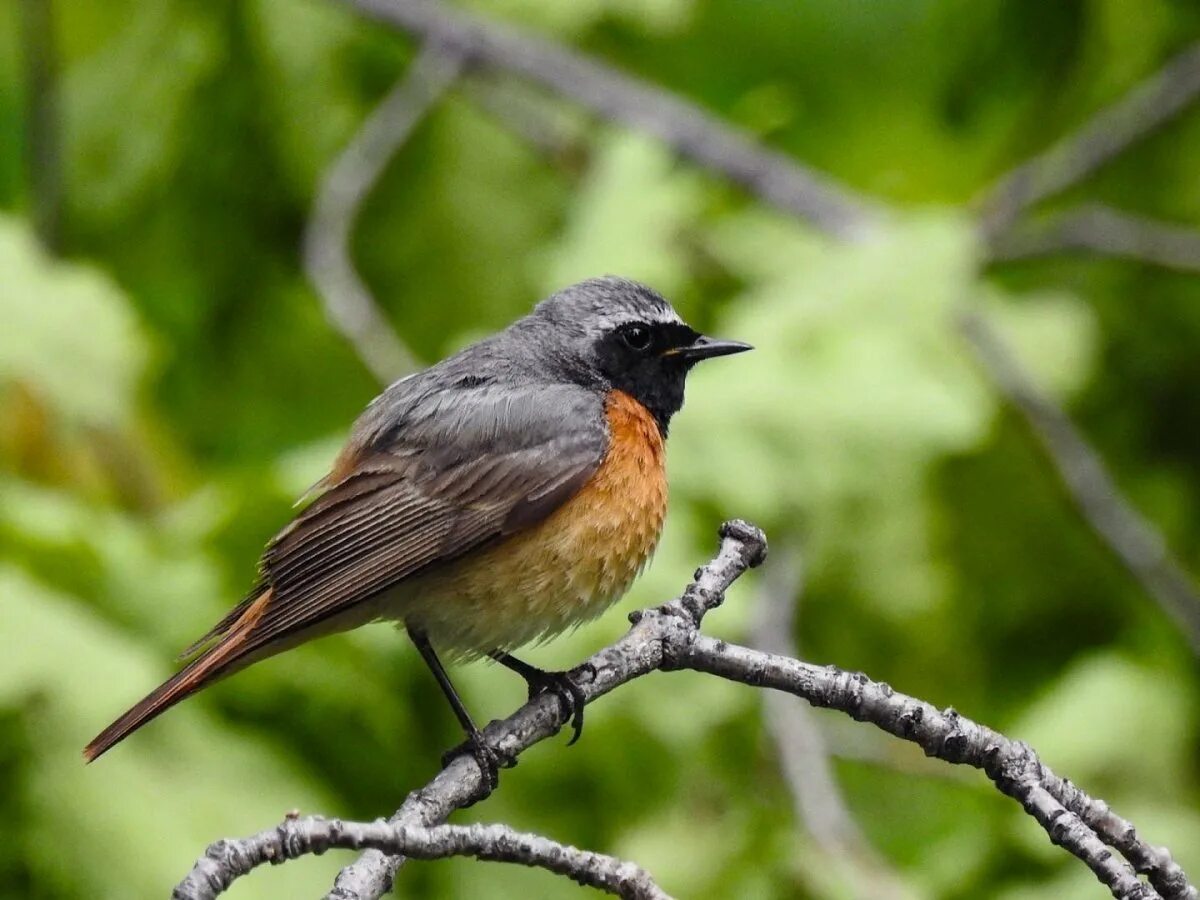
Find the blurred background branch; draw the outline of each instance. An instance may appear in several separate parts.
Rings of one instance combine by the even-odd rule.
[[[1087,118],[1081,126],[1058,141],[1048,149],[1010,171],[990,190],[982,204],[984,231],[993,238],[1009,230],[1020,215],[1038,203],[1075,185],[1189,108],[1200,95],[1200,42],[1187,48],[1115,103]]]
[[[1087,203],[1076,208],[1036,221],[1024,221],[993,241],[989,249],[990,260],[1009,261],[1073,251],[1082,251],[1154,265],[1186,273],[1200,273],[1200,229],[1181,226],[1127,213],[1101,204]]]
[[[417,368],[417,362],[389,322],[355,267],[352,256],[353,231],[359,211],[388,164],[423,118],[458,78],[463,62],[455,55],[431,42],[425,46],[406,72],[372,112],[328,170],[317,193],[304,242],[304,267],[321,297],[329,322],[346,338],[366,366],[384,385]]]
[[[544,102],[537,102],[523,86],[488,75],[465,78],[461,90],[469,100],[505,128],[511,131],[553,163],[571,170],[583,169],[589,154],[588,142],[581,126],[568,121],[565,116],[556,116],[547,111]]]
[[[475,64],[519,75],[577,102],[607,120],[620,123],[661,140],[680,155],[735,182],[771,204],[811,222],[824,231],[847,239],[863,233],[880,214],[874,206],[783,154],[764,148],[754,139],[681,98],[558,45],[430,0],[341,0],[361,12],[426,40],[435,40]]]
[[[794,805],[796,820],[822,853],[822,864],[829,864],[850,887],[851,896],[891,900],[914,895],[867,842],[842,795],[819,722],[811,710],[779,692],[767,691],[763,698],[766,726]],[[803,578],[799,550],[777,546],[772,555],[772,567],[765,573],[756,602],[756,623],[752,634],[755,648],[769,654],[799,658],[801,653],[794,638],[797,628],[797,611],[803,597]]]
[[[19,0],[22,47],[21,57],[25,67],[25,115],[24,156],[30,195],[31,218],[38,236],[46,250],[53,253],[60,249],[62,190],[61,163],[61,125],[54,13],[54,0]]]
[[[1051,460],[1078,509],[1096,533],[1176,623],[1196,653],[1200,654],[1200,601],[1190,576],[1173,560],[1162,537],[1121,494],[1096,451],[1083,438],[1068,417],[1035,386],[998,335],[978,312],[967,312],[960,318],[961,331],[975,350],[977,359],[1017,411],[1021,414]]]

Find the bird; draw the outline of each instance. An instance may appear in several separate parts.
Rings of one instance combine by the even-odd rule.
[[[710,338],[688,326],[665,298],[648,286],[619,276],[587,279],[552,294],[512,324],[431,366],[388,385],[361,413],[329,471],[300,502],[298,514],[266,545],[251,592],[180,657],[187,664],[97,735],[82,752],[88,763],[188,696],[240,670],[314,638],[385,619],[405,630],[444,694],[467,738],[459,750],[472,754],[491,787],[504,761],[488,746],[446,673],[442,657],[457,663],[488,657],[524,677],[531,697],[548,692],[560,698],[577,740],[582,730],[583,695],[568,673],[545,671],[513,657],[509,651],[552,637],[600,615],[623,595],[654,552],[667,510],[665,443],[672,417],[682,408],[686,376],[699,361],[753,349],[743,342]]]

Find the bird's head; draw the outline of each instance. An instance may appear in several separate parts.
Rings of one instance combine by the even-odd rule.
[[[643,284],[619,277],[607,276],[587,280],[561,290],[540,303],[529,318],[543,344],[539,351],[550,355],[557,370],[580,383],[625,391],[649,409],[665,435],[671,416],[683,406],[685,376],[698,361],[753,349],[743,342],[708,338],[686,324],[665,298]]]

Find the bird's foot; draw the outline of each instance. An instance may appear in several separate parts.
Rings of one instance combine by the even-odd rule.
[[[505,755],[489,744],[481,732],[476,731],[468,734],[465,741],[446,752],[442,757],[442,767],[446,769],[458,756],[469,755],[477,763],[482,777],[479,792],[467,805],[469,806],[486,798],[498,785],[500,768],[511,768],[516,766],[516,759]]]
[[[569,671],[547,671],[534,669],[531,673],[524,674],[529,690],[528,696],[530,700],[545,694],[551,694],[559,700],[565,716],[572,725],[573,735],[567,746],[573,745],[580,737],[583,729],[586,698],[579,684]],[[584,664],[581,669],[589,672],[593,678],[596,670],[589,664]]]

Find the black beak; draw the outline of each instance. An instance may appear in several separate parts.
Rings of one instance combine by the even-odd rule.
[[[701,360],[744,352],[753,349],[751,345],[737,341],[716,339],[701,335],[688,345],[670,349],[663,355],[691,362],[696,362]]]

